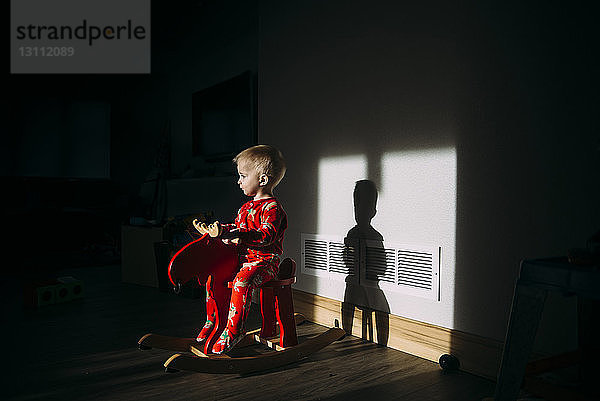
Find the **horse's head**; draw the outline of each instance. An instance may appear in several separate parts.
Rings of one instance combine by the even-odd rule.
[[[211,238],[207,233],[200,238],[188,244],[175,253],[170,262],[168,269],[168,275],[176,293],[180,291],[183,285],[193,279],[197,279],[201,285],[204,285],[209,275],[213,275],[217,272],[223,272],[237,269],[238,257],[236,247],[224,244],[219,238]]]

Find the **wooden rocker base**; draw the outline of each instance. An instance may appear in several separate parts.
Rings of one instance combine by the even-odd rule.
[[[284,348],[279,346],[279,337],[267,338],[260,337],[261,328],[248,332],[234,348],[239,349],[260,343],[276,351],[249,357],[232,357],[225,355],[206,354],[202,352],[202,345],[197,343],[194,338],[181,338],[149,333],[140,338],[138,342],[138,347],[143,350],[148,350],[154,348],[168,350],[177,352],[164,363],[165,371],[170,373],[182,370],[203,373],[233,373],[242,374],[256,372],[280,367],[300,360],[318,351],[335,341],[343,338],[346,333],[342,328],[330,328],[325,332],[294,346]],[[299,325],[307,319],[301,314],[295,312],[294,317],[295,324]]]
[[[248,357],[230,357],[226,355],[209,355],[197,356],[178,353],[171,356],[164,364],[166,372],[175,372],[180,370],[191,371],[201,373],[213,373],[217,374],[230,373],[244,374],[277,368],[300,360],[318,351],[337,340],[343,338],[346,334],[344,330],[340,328],[330,328],[325,332],[309,339],[298,345],[282,349],[281,351],[270,352],[256,356]]]

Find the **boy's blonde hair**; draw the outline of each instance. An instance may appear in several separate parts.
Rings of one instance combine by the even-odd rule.
[[[256,145],[242,151],[232,160],[237,165],[244,164],[255,169],[255,170],[259,175],[264,174],[270,178],[269,183],[273,189],[281,180],[284,176],[286,171],[285,161],[281,152],[273,146],[267,145]]]

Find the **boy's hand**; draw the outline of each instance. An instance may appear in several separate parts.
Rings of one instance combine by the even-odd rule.
[[[240,240],[239,235],[239,228],[235,228],[227,232],[222,233],[221,237],[223,242],[227,244],[230,244],[239,245]]]
[[[205,223],[201,223],[200,225],[197,219],[194,219],[192,223],[193,223],[194,228],[201,234],[203,235],[210,231],[209,230]]]
[[[236,229],[232,229],[228,232],[222,234],[222,238],[227,239],[238,239],[239,241],[239,228],[234,228]]]

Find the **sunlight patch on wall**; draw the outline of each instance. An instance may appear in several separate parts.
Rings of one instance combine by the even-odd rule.
[[[433,149],[395,152],[383,154],[381,163],[382,169],[382,178],[379,190],[378,212],[373,222],[395,240],[404,241],[411,240],[417,242],[437,242],[442,239],[449,240],[454,244],[456,209],[456,152],[454,148]]]
[[[446,327],[453,328],[454,305],[456,206],[457,159],[455,147],[387,152],[381,152],[379,160],[373,160],[373,156],[357,155],[326,157],[319,161],[318,178],[318,208],[317,232],[307,234],[333,235],[343,239],[356,223],[354,216],[353,193],[356,182],[363,179],[377,181],[378,197],[376,214],[371,222],[372,228],[383,237],[382,247],[392,247],[396,243],[404,249],[432,249],[438,259],[439,277],[436,296],[425,298],[396,291],[384,291],[390,313],[401,316]],[[343,300],[346,292],[346,280],[342,281],[318,277],[306,277],[299,284],[301,289],[334,299]],[[369,177],[369,171],[377,171],[368,165],[374,162],[378,163],[380,177]],[[378,287],[383,289],[386,285],[380,283]]]
[[[456,198],[457,164],[456,149],[451,147],[383,153],[381,161],[382,176],[379,191],[378,211],[371,224],[384,236],[385,240],[407,244],[429,245],[440,247],[440,304],[438,309],[428,309],[418,302],[404,302],[392,308],[404,316],[448,326],[453,322],[456,232]]]

